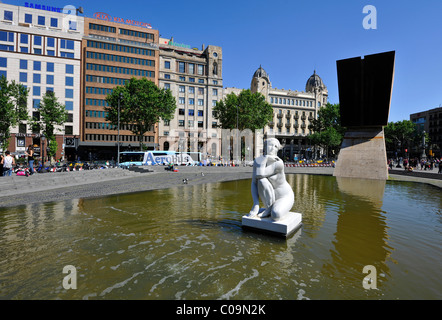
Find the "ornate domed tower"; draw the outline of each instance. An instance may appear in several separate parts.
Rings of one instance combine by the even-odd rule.
[[[253,93],[258,92],[264,95],[266,99],[267,100],[268,100],[268,96],[271,85],[267,72],[260,66],[256,71],[253,76],[251,84],[251,90]]]
[[[316,73],[316,71],[314,71],[313,75],[311,75],[307,81],[305,91],[307,92],[314,93],[316,98],[316,106],[319,107],[323,106],[323,105],[327,104],[328,100],[328,91],[321,78]]]

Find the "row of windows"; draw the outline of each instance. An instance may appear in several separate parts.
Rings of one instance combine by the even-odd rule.
[[[88,117],[105,118],[107,118],[106,117],[108,113],[105,111],[90,110],[86,110],[85,114],[87,118]]]
[[[200,75],[204,75],[205,66],[200,64],[196,65],[194,63],[178,62],[178,72],[182,73],[195,74]],[[169,61],[165,61],[165,69],[170,69],[170,63]]]
[[[270,101],[272,104],[279,104],[297,106],[302,106],[313,107],[313,101],[305,100],[290,99],[284,98],[277,98],[272,97],[271,96]],[[320,102],[318,102],[318,107],[320,107]]]
[[[195,110],[193,109],[188,109],[188,115],[190,116],[194,116],[195,114]],[[204,117],[204,111],[202,110],[197,110],[197,115],[202,117],[203,115]],[[185,115],[185,109],[179,109],[178,112],[179,115]]]
[[[58,28],[59,26],[59,19],[54,17],[50,17],[47,21],[45,16],[38,15],[36,20],[37,24],[38,25],[42,26],[46,26],[46,22],[48,21],[50,27]],[[11,11],[5,10],[4,13],[4,20],[9,21],[13,21],[13,12]],[[33,15],[31,14],[25,14],[25,18],[24,22],[26,23],[33,24]],[[76,21],[70,19],[69,24],[69,29],[71,30],[75,30],[77,29],[77,25]]]
[[[85,101],[86,105],[95,106],[108,106],[108,104],[105,100],[99,99],[94,99],[86,98]]]
[[[190,85],[187,89],[188,93],[191,94],[195,94],[195,87],[191,86]],[[186,91],[186,87],[180,85],[179,88],[179,92],[181,93],[185,93]],[[198,94],[200,95],[204,95],[204,88],[202,88],[198,87]],[[170,84],[167,85],[169,85],[168,89],[170,89]],[[165,86],[166,88],[166,83]]]
[[[88,82],[101,83],[106,84],[125,85],[126,82],[130,80],[126,79],[117,78],[107,77],[102,77],[98,76],[86,75],[86,81]]]
[[[111,94],[113,91],[113,89],[107,88],[88,87],[87,87],[86,88],[86,93],[89,94],[107,95]]]
[[[194,83],[196,82],[196,79],[193,77],[189,77],[188,80],[189,82]],[[164,74],[164,79],[172,79],[172,76],[169,74]],[[179,81],[186,81],[186,77],[184,76],[179,76]],[[205,82],[205,80],[203,79],[198,79],[198,83],[200,84],[204,84]],[[214,80],[213,79],[213,84],[218,84],[218,81]]]
[[[151,60],[122,56],[107,54],[95,52],[87,52],[87,58],[101,60],[117,62],[124,63],[140,65],[147,66],[155,66],[155,61]]]
[[[131,47],[115,44],[106,43],[89,40],[88,39],[87,44],[88,47],[101,49],[115,51],[130,53],[135,54],[150,56],[154,56],[155,54],[153,50],[138,48]]]
[[[33,64],[33,70],[36,71],[42,71],[42,62],[40,61],[30,61],[21,59],[19,64],[21,70],[27,70],[28,68],[28,62],[32,62]],[[66,64],[65,66],[65,70],[66,74],[74,74],[74,65]],[[55,64],[52,62],[46,62],[46,71],[49,72],[54,72],[54,68]]]
[[[139,37],[145,39],[149,39],[154,40],[154,34],[150,33],[141,32],[132,30],[124,29],[120,28],[119,30],[120,34],[125,35],[136,37]]]
[[[178,120],[178,126],[180,127],[184,127],[185,125],[185,120]],[[198,121],[197,123],[197,127],[199,128],[203,128],[204,126],[204,121]],[[189,120],[188,123],[189,127],[194,127],[194,122],[193,120]]]
[[[19,75],[19,81],[22,83],[27,83],[28,81],[28,73],[24,72],[20,72]],[[42,82],[42,75],[40,74],[36,74],[34,73],[32,77],[33,83],[36,84],[41,84]],[[74,78],[72,77],[65,77],[65,86],[74,86]],[[49,85],[54,85],[54,75],[48,75],[50,74],[46,75],[46,84]]]
[[[92,134],[86,134],[86,141],[117,141],[118,139],[118,135],[112,135]],[[120,135],[120,142],[139,142],[139,138],[138,136],[128,135]],[[154,137],[152,136],[144,136],[143,138],[143,142],[154,142]]]
[[[104,72],[117,73],[131,75],[146,77],[152,77],[154,76],[154,72],[152,71],[136,69],[120,67],[101,65],[97,64],[93,64],[87,63],[86,65],[86,69],[88,70]]]
[[[113,27],[102,25],[91,23],[89,23],[89,29],[94,30],[103,31],[105,32],[116,33],[116,29],[117,28]]]

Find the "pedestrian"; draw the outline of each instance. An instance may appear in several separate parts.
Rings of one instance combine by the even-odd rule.
[[[4,157],[3,154],[0,154],[0,176],[3,176],[3,161]]]
[[[30,175],[33,175],[34,173],[34,149],[32,143],[30,146],[29,144],[27,151],[26,150],[26,154],[28,157],[28,161],[30,173]]]
[[[5,153],[5,157],[3,158],[1,162],[3,165],[3,176],[11,176],[12,174],[12,169],[14,165],[15,167],[15,159],[11,156],[9,151],[7,150]]]

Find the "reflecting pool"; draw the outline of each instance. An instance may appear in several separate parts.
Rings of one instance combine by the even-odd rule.
[[[384,182],[311,175],[286,175],[295,193],[294,211],[303,213],[303,227],[288,240],[241,230],[241,216],[251,210],[250,180],[191,186],[187,185],[171,189],[91,199],[83,199],[0,209],[0,299],[264,299],[441,299],[441,278],[442,202],[439,188],[423,184],[390,181]],[[77,289],[65,289],[63,268],[68,265],[75,267],[77,274]],[[364,289],[363,280],[368,276],[377,289]],[[373,266],[374,272],[363,273],[364,266]]]

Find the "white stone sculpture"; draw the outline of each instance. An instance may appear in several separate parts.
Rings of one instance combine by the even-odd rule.
[[[257,217],[261,218],[270,217],[274,221],[279,221],[285,218],[289,213],[294,203],[294,194],[292,189],[286,180],[283,161],[277,157],[277,152],[282,148],[279,142],[276,138],[272,138],[265,141],[264,147],[266,151],[266,155],[256,158],[254,162],[251,190],[252,190],[253,206],[247,217]],[[259,198],[263,203],[265,208],[260,209],[259,204]]]

